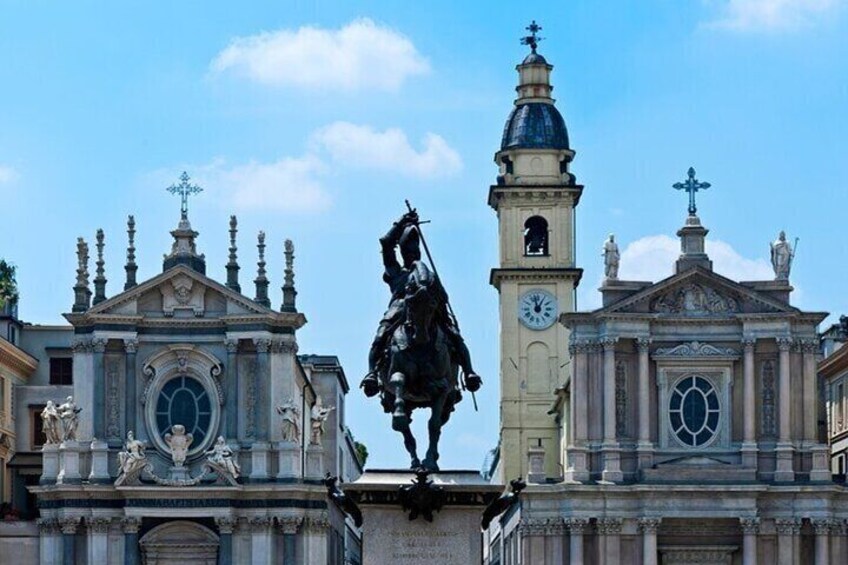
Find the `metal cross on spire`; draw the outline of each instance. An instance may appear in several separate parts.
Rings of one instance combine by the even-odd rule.
[[[542,27],[537,24],[533,19],[530,24],[525,29],[530,32],[530,35],[521,38],[521,44],[530,46],[532,53],[536,53],[537,46],[539,41],[545,39],[537,36],[537,33],[542,30]]]
[[[696,216],[697,209],[695,199],[695,193],[700,190],[705,190],[711,186],[711,184],[707,182],[700,182],[695,178],[696,172],[694,168],[690,167],[688,170],[688,179],[683,182],[679,182],[672,185],[676,190],[683,190],[689,193],[689,205],[688,209],[689,215]]]
[[[172,185],[166,189],[172,194],[179,194],[181,198],[181,219],[187,219],[188,203],[188,196],[204,191],[200,186],[189,183],[190,178],[185,170],[180,177],[179,176],[181,183]]]

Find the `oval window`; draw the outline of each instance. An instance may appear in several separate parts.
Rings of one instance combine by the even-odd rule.
[[[705,378],[698,376],[690,376],[679,381],[672,392],[669,404],[670,425],[673,433],[680,442],[688,447],[699,447],[708,443],[716,436],[720,420],[720,414],[719,403],[715,387]]]
[[[157,400],[155,416],[158,436],[164,440],[165,434],[170,433],[173,425],[183,425],[187,433],[191,433],[193,437],[192,446],[197,446],[201,444],[209,433],[212,417],[211,403],[207,391],[200,381],[190,376],[182,375],[169,380],[162,388]]]

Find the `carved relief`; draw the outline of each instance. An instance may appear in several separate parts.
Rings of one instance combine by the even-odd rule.
[[[173,316],[175,311],[181,309],[186,310],[190,310],[198,317],[203,316],[205,311],[205,287],[200,284],[196,284],[192,278],[185,275],[178,275],[170,280],[170,285],[166,283],[160,286],[160,291],[163,298],[163,312],[165,316]]]
[[[714,289],[693,283],[672,290],[654,300],[651,305],[651,310],[655,312],[691,315],[725,314],[739,311],[739,306],[736,300],[719,292]]]
[[[761,369],[762,393],[762,436],[769,438],[774,437],[776,433],[775,424],[775,366],[773,360],[767,360],[762,363]]]
[[[110,359],[107,364],[106,374],[108,390],[108,414],[106,434],[109,439],[117,439],[121,437],[120,426],[120,406],[118,385],[119,375],[118,363],[116,359]]]
[[[626,364],[622,361],[617,361],[615,368],[615,404],[616,426],[616,436],[620,438],[626,436]]]
[[[673,357],[708,357],[713,356],[734,357],[739,355],[738,351],[729,347],[717,347],[705,342],[692,341],[692,342],[681,344],[673,347],[663,348],[657,348],[654,355],[656,357],[662,356]]]
[[[254,439],[256,432],[256,390],[257,364],[255,360],[248,361],[246,379],[246,415],[245,434],[248,439]]]

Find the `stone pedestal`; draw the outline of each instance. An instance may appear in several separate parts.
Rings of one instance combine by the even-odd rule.
[[[621,470],[621,451],[617,443],[605,443],[602,447],[603,451],[604,465],[602,473],[602,479],[604,482],[617,483],[623,481],[623,474]]]
[[[55,484],[59,470],[59,460],[58,445],[52,444],[47,444],[42,447],[42,474],[40,480],[40,485]]]
[[[545,450],[542,445],[528,447],[528,470],[527,482],[532,483],[544,483],[546,479],[545,468],[544,470],[545,456]]]
[[[775,451],[776,459],[776,469],[774,475],[774,482],[794,482],[793,460],[794,452],[793,448],[791,444],[784,444],[778,443]]]
[[[320,445],[312,444],[307,447],[306,456],[306,462],[305,479],[318,480],[323,479],[325,471],[323,457],[323,449]]]
[[[568,463],[568,467],[565,472],[564,480],[567,482],[587,482],[590,477],[588,469],[586,448],[579,446],[569,446],[566,451],[566,455]]]
[[[108,443],[94,439],[90,445],[91,453],[91,470],[89,476],[90,483],[108,484],[112,482],[108,469]]]
[[[741,452],[741,458],[742,466],[747,468],[758,469],[758,448],[756,442],[743,442],[740,452]]]
[[[174,481],[190,481],[191,477],[189,473],[189,468],[182,466],[173,466],[169,468],[169,474],[168,479]]]
[[[284,441],[276,444],[278,455],[278,466],[277,479],[286,480],[296,479],[302,476],[301,457],[301,453],[299,444],[289,441]]]
[[[249,477],[250,480],[256,482],[266,481],[269,479],[268,468],[268,456],[270,449],[270,444],[266,442],[254,442],[251,447],[251,471]]]
[[[817,445],[809,449],[812,457],[812,464],[809,477],[810,481],[819,482],[832,482],[832,477],[830,467],[830,451],[827,445]]]
[[[84,448],[80,442],[74,441],[64,441],[59,446],[59,470],[56,482],[58,484],[81,484],[80,465],[80,454]]]
[[[430,480],[445,490],[447,502],[440,511],[434,513],[433,522],[428,522],[421,516],[411,521],[398,500],[399,487],[412,484],[414,476],[410,471],[369,470],[353,483],[343,486],[346,492],[359,497],[363,515],[362,544],[363,565],[384,565],[388,563],[402,563],[406,565],[464,565],[482,562],[482,540],[480,524],[486,501],[502,493],[503,487],[486,482],[477,471],[447,471],[430,475]]]

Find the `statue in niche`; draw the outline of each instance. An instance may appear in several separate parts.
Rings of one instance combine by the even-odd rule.
[[[62,441],[77,441],[77,430],[79,422],[78,414],[82,411],[82,408],[77,407],[72,396],[68,396],[65,402],[57,407],[57,413],[62,425]]]
[[[299,419],[301,411],[290,396],[285,403],[275,409],[282,419],[282,441],[298,443],[300,440]]]
[[[619,248],[614,238],[614,234],[609,234],[609,239],[604,243],[602,256],[604,257],[605,273],[605,278],[608,280],[618,280],[618,274],[620,257]]]
[[[780,231],[778,239],[770,244],[771,252],[771,261],[775,274],[775,280],[788,280],[790,274],[792,262],[794,258],[795,252],[792,245],[786,241],[786,236],[784,231]],[[796,239],[796,247],[797,245],[797,237]]]
[[[187,454],[187,452],[193,440],[193,434],[185,434],[185,426],[178,424],[174,424],[171,429],[173,433],[167,433],[164,439],[169,448],[170,448],[173,462],[176,467],[183,467]]]
[[[119,480],[123,477],[122,483],[141,472],[141,471],[147,463],[145,452],[145,445],[143,441],[135,439],[132,431],[128,431],[124,451],[118,453],[118,459],[120,472],[119,476]]]
[[[43,431],[45,435],[45,444],[59,444],[61,441],[61,421],[56,407],[53,401],[48,400],[46,405],[41,414],[43,426]]]
[[[219,436],[212,448],[206,452],[207,458],[207,462],[212,469],[220,475],[224,475],[228,476],[234,480],[240,476],[241,471],[240,467],[234,458],[234,454],[231,448],[225,441],[224,436]]]
[[[311,443],[315,445],[320,445],[325,431],[324,424],[335,407],[330,406],[324,407],[321,396],[317,394],[315,403],[311,410]]]

